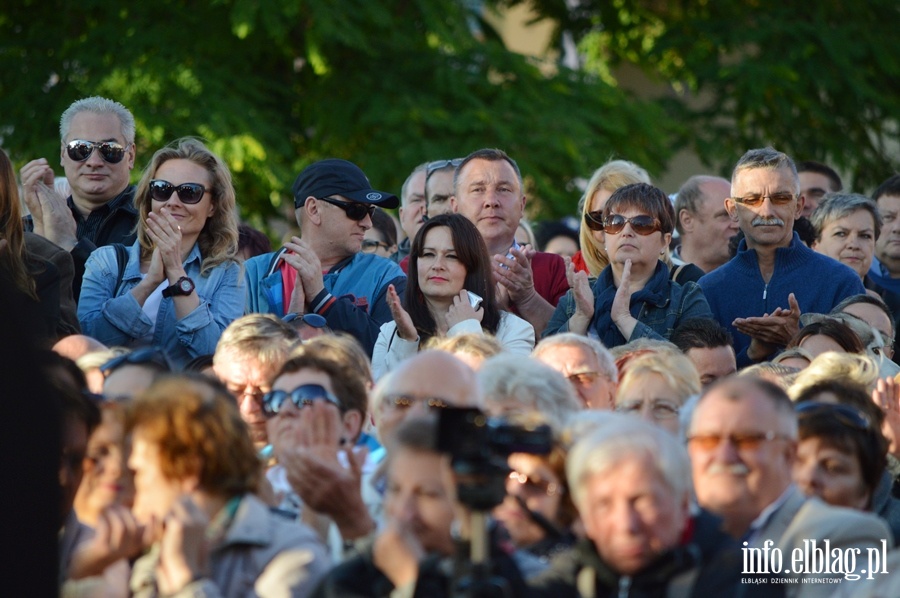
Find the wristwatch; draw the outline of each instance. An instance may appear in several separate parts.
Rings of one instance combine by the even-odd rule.
[[[162,296],[166,298],[174,296],[186,296],[191,294],[195,289],[195,284],[189,277],[183,276],[177,280],[174,284],[170,284],[167,288],[162,291]]]

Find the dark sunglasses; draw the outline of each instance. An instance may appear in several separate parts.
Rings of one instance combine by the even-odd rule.
[[[604,231],[602,209],[597,211],[589,212],[584,213],[584,220],[585,224],[590,230],[597,231]]]
[[[101,142],[95,142],[84,140],[73,140],[66,145],[66,150],[69,158],[75,161],[80,162],[87,160],[93,152],[96,146],[99,150],[100,154],[104,161],[113,164],[121,162],[125,155],[126,148],[120,144],[116,142],[105,141]]]
[[[285,315],[282,319],[284,322],[289,323],[293,322],[299,319],[301,322],[313,328],[321,329],[325,327],[327,323],[326,318],[318,314],[306,314],[290,313]]]
[[[867,431],[872,427],[869,418],[861,411],[853,407],[846,405],[820,402],[816,401],[805,401],[796,405],[795,410],[801,420],[808,417],[823,416],[832,417],[841,423],[855,429],[862,431]]]
[[[100,368],[101,372],[105,377],[123,365],[148,365],[164,372],[171,372],[173,369],[171,363],[163,350],[153,347],[144,347],[116,357],[103,364]]]
[[[289,392],[281,390],[273,390],[264,394],[262,400],[262,408],[264,416],[271,418],[279,414],[285,401],[289,399],[298,410],[310,406],[316,401],[324,401],[340,408],[340,404],[336,397],[319,384],[307,384],[300,386]]]
[[[657,219],[646,215],[641,215],[629,218],[617,214],[607,217],[604,222],[603,231],[610,234],[618,234],[623,230],[626,224],[630,224],[634,232],[639,235],[644,236],[649,235],[660,230],[660,224]]]
[[[349,219],[356,221],[361,221],[367,216],[371,217],[375,213],[376,206],[372,205],[353,202],[347,202],[328,197],[323,197],[318,199],[338,207],[343,210]]]
[[[427,176],[436,171],[449,167],[457,168],[464,160],[464,158],[455,158],[457,159],[439,160],[428,163],[426,167],[426,176]]]
[[[744,197],[732,197],[733,201],[751,207],[755,207],[761,205],[766,198],[768,197],[771,202],[776,205],[784,205],[789,203],[794,200],[795,196],[789,192],[779,192],[767,196],[761,195],[752,195]]]
[[[202,184],[196,183],[186,183],[176,186],[167,181],[159,179],[155,179],[150,181],[149,190],[151,198],[156,201],[163,202],[168,201],[174,191],[176,192],[180,201],[185,204],[198,204],[206,193],[206,189]]]

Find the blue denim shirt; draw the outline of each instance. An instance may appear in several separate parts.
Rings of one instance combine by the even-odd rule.
[[[136,241],[128,250],[128,261],[124,271],[120,288],[115,295],[118,266],[115,250],[112,246],[101,247],[93,252],[87,262],[78,308],[78,318],[84,333],[109,346],[137,346],[142,344],[139,340],[152,332],[152,344],[164,348],[175,366],[180,367],[197,356],[214,353],[220,335],[233,320],[243,315],[245,295],[240,265],[236,263],[221,264],[201,277],[201,256],[199,246],[195,244],[183,265],[187,276],[194,281],[200,301],[199,306],[181,320],[176,320],[173,298],[165,298],[161,300],[155,328],[151,331],[152,323],[130,291],[142,280],[140,269],[139,246]]]

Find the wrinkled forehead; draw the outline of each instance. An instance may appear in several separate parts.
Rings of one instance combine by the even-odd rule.
[[[799,180],[790,168],[786,167],[779,168],[757,167],[755,168],[746,168],[736,171],[732,179],[731,192],[733,197],[740,197],[750,194],[760,194],[784,191],[799,193]]]

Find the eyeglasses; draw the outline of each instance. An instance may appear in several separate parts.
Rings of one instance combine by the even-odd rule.
[[[291,312],[285,315],[282,319],[285,323],[290,323],[299,319],[302,323],[316,329],[324,328],[327,324],[326,318],[318,314],[300,314]]]
[[[276,416],[281,412],[284,402],[289,399],[298,410],[312,405],[317,401],[323,401],[340,408],[340,403],[334,395],[318,384],[307,384],[298,387],[289,392],[281,390],[273,390],[263,395],[262,409],[265,416],[269,418]]]
[[[639,235],[644,236],[649,235],[660,230],[660,223],[657,219],[647,215],[640,215],[629,218],[616,214],[606,218],[602,230],[606,233],[615,235],[621,232],[624,228],[626,224],[630,224],[634,232]]]
[[[841,423],[855,429],[862,431],[867,431],[871,429],[871,423],[868,417],[862,411],[847,405],[820,402],[816,401],[805,401],[796,405],[795,410],[801,420],[811,417],[820,416],[825,416],[832,417]]]
[[[598,231],[602,231],[604,230],[602,209],[597,211],[589,212],[584,213],[584,221],[586,226],[591,230]]]
[[[367,253],[373,253],[377,252],[378,248],[382,248],[386,249],[389,247],[387,243],[381,242],[371,239],[364,239],[362,242],[362,252]]]
[[[507,489],[511,486],[521,490],[523,495],[530,496],[553,496],[565,494],[565,489],[559,484],[536,477],[531,477],[527,475],[516,471],[511,471],[507,479]],[[515,494],[515,491],[510,492]]]
[[[729,442],[740,452],[748,452],[758,449],[764,442],[768,442],[776,439],[785,439],[785,436],[777,434],[771,430],[767,432],[756,432],[736,433],[728,435],[723,435],[715,433],[693,435],[687,438],[688,444],[693,444],[696,448],[707,451],[716,449],[724,439]]]
[[[328,197],[323,197],[318,199],[338,207],[343,210],[349,219],[356,221],[361,221],[367,216],[371,217],[375,213],[376,206],[354,202],[347,202]]]
[[[457,159],[439,160],[428,163],[426,167],[426,177],[436,171],[449,167],[457,168],[464,160],[464,158],[455,158]]]
[[[159,348],[151,347],[147,347],[137,349],[128,353],[115,357],[105,363],[99,368],[102,374],[107,377],[115,370],[125,365],[148,365],[165,372],[170,372],[173,368],[165,352]]]
[[[654,399],[650,401],[638,400],[624,402],[616,406],[615,411],[623,413],[640,413],[645,411],[649,404],[649,412],[653,418],[658,420],[665,419],[670,419],[678,416],[680,410],[680,406],[671,401],[663,399]]]
[[[126,147],[116,142],[105,141],[101,142],[95,142],[84,140],[73,140],[66,145],[66,150],[69,158],[77,162],[82,162],[88,159],[92,154],[95,148],[99,149],[100,154],[104,161],[108,163],[115,164],[121,162],[125,155]]]
[[[153,200],[163,202],[168,201],[173,192],[177,192],[180,201],[185,204],[198,204],[206,193],[206,189],[202,184],[196,183],[186,183],[176,186],[167,181],[159,179],[155,179],[150,182],[149,191],[150,195]]]
[[[384,397],[385,403],[392,406],[397,409],[408,409],[417,404],[424,404],[427,408],[434,409],[442,409],[451,406],[444,399],[436,397],[422,397],[405,394],[393,394]]]
[[[755,207],[761,205],[767,197],[774,205],[784,205],[789,203],[794,200],[795,197],[793,193],[787,192],[778,192],[767,196],[761,195],[752,195],[744,197],[736,197],[730,198],[734,201],[749,207]]]
[[[592,384],[597,378],[604,375],[603,373],[595,371],[586,371],[584,372],[580,372],[567,375],[567,379],[574,384],[585,386]]]

